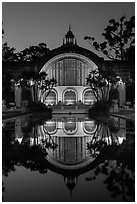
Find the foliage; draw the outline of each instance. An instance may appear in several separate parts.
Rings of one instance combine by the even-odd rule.
[[[116,75],[116,74],[111,71],[97,70],[92,70],[89,74],[87,78],[87,86],[88,84],[91,88],[93,92],[97,102],[101,101],[103,102],[107,102],[109,98],[109,92],[111,88],[118,85],[121,80],[121,78]]]
[[[55,144],[47,130],[46,131],[46,135],[47,135],[46,139],[41,141],[41,144],[35,144],[31,146],[30,143],[30,137],[33,137],[35,142],[37,135],[35,135],[35,134],[37,130],[38,120],[37,121],[37,126],[36,124],[34,125],[35,121],[33,124],[28,122],[23,128],[22,126],[23,138],[21,143],[20,143],[16,140],[15,139],[10,129],[7,128],[6,125],[3,127],[2,141],[3,145],[2,152],[2,165],[3,175],[8,176],[8,175],[11,171],[15,171],[15,166],[23,166],[32,171],[38,171],[43,174],[47,173],[47,169],[48,165],[46,161],[47,151],[47,149],[53,149],[57,148],[57,144]],[[30,134],[33,133],[33,135]]]
[[[135,180],[134,173],[130,168],[120,161],[112,160],[110,161],[106,160],[106,161],[99,165],[94,171],[93,175],[90,177],[86,177],[86,180],[89,181],[95,180],[100,174],[102,174],[106,176],[104,183],[106,187],[106,189],[110,191],[112,197],[114,198],[121,197],[123,201],[134,201],[135,199],[135,185],[134,187]]]
[[[2,60],[5,61],[17,61],[17,56],[15,52],[15,48],[14,47],[10,48],[7,43],[4,43],[2,46]]]
[[[129,126],[130,125],[130,132],[127,128],[127,139],[122,142],[124,143],[119,143],[116,139],[117,131],[112,132],[112,128],[109,128],[111,127],[103,125],[103,130],[100,129],[100,134],[96,134],[96,137],[93,136],[92,140],[88,143],[87,144],[87,148],[89,151],[92,157],[96,158],[100,164],[94,169],[94,172],[92,169],[90,176],[86,177],[86,181],[90,181],[94,180],[101,174],[105,175],[104,179],[105,177],[104,183],[106,187],[106,189],[110,191],[112,197],[116,198],[120,196],[121,197],[123,201],[134,201],[135,199],[135,178],[134,174],[135,168],[133,160],[135,159],[135,141],[134,126],[133,124],[127,124],[127,127]],[[108,135],[108,132],[110,132],[110,135]]]
[[[47,77],[47,74],[43,72],[39,74],[35,73],[37,72],[31,71],[33,72],[24,73],[26,74],[22,73],[17,77],[11,80],[11,77],[10,80],[7,73],[6,72],[3,76],[3,98],[7,101],[12,101],[6,97],[12,95],[12,93],[10,90],[12,86],[12,89],[15,85],[22,88],[23,92],[22,93],[24,99],[28,99],[28,97],[30,102],[32,101],[30,100],[37,101],[37,95],[38,89],[39,87],[42,92],[46,92],[46,95],[44,96],[48,96],[53,87],[57,83],[55,79],[54,78],[49,80]],[[36,62],[37,60],[42,58],[45,57],[49,50],[47,47],[48,46],[44,43],[39,43],[38,46],[31,46],[18,53],[15,53],[15,48],[10,48],[7,43],[4,43],[2,46],[2,59],[4,62],[13,61],[32,61]],[[8,96],[5,91],[6,90],[7,90],[7,86],[9,86]],[[29,96],[31,96],[30,91],[30,87],[32,91],[32,97]],[[9,79],[9,80],[7,84],[7,79]]]
[[[117,148],[119,145],[119,140],[116,131],[113,135],[112,132],[110,128],[109,124],[111,124],[111,128],[115,124],[116,127],[116,124],[111,120],[108,118],[106,119],[105,117],[104,121],[101,117],[100,121],[96,120],[97,124],[97,128],[95,133],[90,142],[87,143],[87,148],[89,151],[91,155],[91,156],[96,158],[101,155],[102,158],[106,154],[105,151],[111,151],[112,147],[115,148]],[[113,155],[112,153],[111,156]]]
[[[15,85],[22,88],[22,90],[26,91],[29,90],[29,91],[31,90],[32,97],[32,101],[38,101],[38,90],[39,88],[42,92],[46,92],[47,96],[55,85],[56,85],[57,81],[53,78],[49,80],[47,77],[47,74],[44,72],[42,72],[38,74],[35,72],[27,72],[29,73],[22,74],[19,78],[15,79],[12,80],[14,85]]]
[[[38,60],[38,59],[43,57],[46,56],[47,52],[48,54],[49,49],[48,49],[46,44],[44,43],[40,43],[36,46],[30,46],[29,48],[25,48],[25,49],[18,53],[17,52],[18,60],[21,61],[34,61]]]
[[[41,90],[43,90],[43,92],[47,92],[46,93],[45,97],[47,97],[49,93],[50,93],[54,86],[56,86],[57,82],[56,79],[53,78],[49,80],[47,77],[47,74],[44,72],[40,72],[39,77],[40,75],[40,81],[38,81],[38,84]]]
[[[25,49],[19,52],[14,52],[17,50],[13,47],[9,47],[7,43],[4,43],[2,46],[2,60],[5,61],[28,61],[35,62],[42,58],[46,56],[49,51],[49,49],[48,49],[46,44],[44,43],[40,43],[36,46],[30,46],[29,48],[25,48]]]
[[[95,38],[93,37],[85,36],[85,38],[84,39],[88,41],[97,51],[100,51],[110,59],[125,60],[135,59],[135,16],[133,16],[128,20],[127,21],[125,16],[122,16],[119,21],[114,20],[116,19],[112,19],[109,21],[109,25],[105,28],[103,33],[102,34],[102,35],[105,39],[105,41],[101,43],[96,42]]]

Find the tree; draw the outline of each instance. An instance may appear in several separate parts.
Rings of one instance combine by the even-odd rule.
[[[9,172],[15,171],[15,167],[16,165],[20,166],[24,166],[24,167],[33,171],[38,171],[43,174],[47,173],[48,165],[46,158],[48,151],[46,150],[52,149],[52,150],[56,149],[58,145],[53,141],[53,139],[49,133],[48,130],[44,130],[45,132],[45,138],[40,138],[37,134],[37,130],[39,125],[44,125],[45,121],[45,119],[43,118],[39,118],[39,119],[35,117],[34,121],[27,121],[23,127],[22,128],[23,135],[21,143],[20,144],[16,138],[15,140],[15,137],[14,130],[10,130],[7,128],[7,124],[6,123],[3,127],[2,140],[3,144],[2,155],[2,169],[3,175],[8,176]],[[30,138],[34,138],[34,142],[32,146],[30,143]],[[39,144],[35,143],[37,137],[38,139],[39,137]]]
[[[12,48],[7,45],[9,44],[5,43],[2,45],[2,60],[5,61],[17,61],[17,56],[15,52],[16,49],[13,47]]]
[[[83,38],[86,40],[98,51],[100,51],[110,59],[117,60],[129,60],[134,58],[135,60],[135,16],[133,16],[128,20],[127,21],[125,16],[122,16],[119,21],[112,19],[109,21],[109,25],[105,28],[103,33],[102,34],[102,35],[105,39],[105,41],[101,43],[96,42],[95,38],[94,37],[86,36]]]
[[[99,70],[92,70],[89,74],[87,78],[87,86],[88,84],[91,88],[95,97],[97,102],[101,101],[103,102],[107,102],[109,99],[109,91],[110,91],[112,87],[117,86],[121,80],[120,76],[119,78],[115,73],[109,71]]]
[[[95,181],[95,180],[100,174],[104,174],[104,178],[105,180],[103,182],[106,187],[110,192],[112,197],[116,198],[117,197],[121,197],[123,201],[134,201],[135,199],[135,169],[134,165],[135,149],[135,140],[134,135],[135,137],[134,128],[134,124],[130,124],[132,128],[126,133],[126,139],[123,139],[123,142],[121,143],[120,131],[121,131],[120,125],[120,121],[115,121],[114,119],[108,118],[103,121],[100,120],[98,124],[97,129],[92,138],[90,142],[87,143],[87,148],[90,153],[90,155],[98,161],[99,165],[90,172],[88,177],[86,177],[86,181]]]
[[[27,73],[23,74],[19,78],[15,79],[13,79],[13,83],[16,85],[21,87],[23,91],[30,90],[32,95],[32,101],[37,102],[38,100],[38,91],[41,90],[42,92],[46,92],[46,98],[50,92],[54,86],[55,86],[57,82],[56,79],[53,78],[49,80],[47,77],[47,74],[44,72],[42,72],[38,74],[37,73],[32,71],[32,72]]]
[[[34,61],[38,60],[38,59],[43,57],[46,56],[47,52],[48,54],[49,49],[48,49],[46,44],[44,43],[40,43],[36,46],[30,46],[29,48],[25,48],[25,49],[18,53],[17,52],[18,60],[21,61]]]
[[[17,50],[13,47],[9,47],[7,43],[4,43],[2,46],[2,60],[5,61],[31,61],[35,62],[44,57],[45,57],[49,50],[47,47],[48,46],[44,43],[40,43],[36,46],[30,46],[29,48],[25,48],[25,49],[19,52],[14,52]],[[2,31],[2,35],[4,32],[5,31]]]

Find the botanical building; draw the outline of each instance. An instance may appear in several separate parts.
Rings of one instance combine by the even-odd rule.
[[[39,70],[41,72],[46,72],[49,78],[55,78],[57,81],[57,85],[47,97],[43,95],[39,95],[40,100],[46,104],[55,104],[62,103],[66,105],[71,105],[75,104],[80,103],[88,105],[92,105],[94,102],[96,100],[92,91],[86,84],[86,79],[88,75],[91,70],[100,69],[107,69],[116,70],[114,71],[126,78],[124,71],[125,69],[120,70],[120,66],[113,62],[106,61],[101,57],[98,56],[94,53],[88,50],[77,45],[77,42],[75,37],[71,30],[70,26],[69,29],[63,40],[63,45],[57,48],[52,50],[48,59]],[[125,86],[119,88],[122,95],[122,97],[120,100],[121,105],[123,105],[125,101]]]
[[[128,80],[129,72],[134,75],[134,62],[104,60],[104,58],[100,57],[94,53],[84,48],[79,46],[75,37],[71,30],[71,28],[69,25],[69,30],[66,35],[61,46],[52,50],[49,50],[45,56],[45,57],[35,62],[23,61],[25,62],[3,62],[3,72],[10,73],[13,75],[20,75],[20,73],[26,73],[34,71],[38,73],[43,72],[47,73],[49,79],[54,78],[57,80],[57,85],[50,93],[47,98],[44,92],[43,94],[39,89],[37,97],[40,101],[50,105],[61,104],[70,105],[80,103],[89,105],[94,103],[95,99],[93,94],[91,88],[86,85],[86,78],[91,70],[100,69],[107,70],[111,70],[117,73],[122,79],[125,84]],[[124,105],[126,98],[126,94],[125,85],[120,87],[120,105]]]
[[[93,53],[85,49],[78,46],[76,42],[76,40],[72,32],[70,27],[69,26],[69,30],[65,36],[65,38],[63,41],[63,45],[60,47],[56,49],[52,50],[51,54],[52,58],[47,61],[44,65],[41,70],[41,72],[45,72],[47,73],[49,78],[55,78],[57,81],[57,85],[45,100],[45,96],[41,97],[42,102],[46,103],[47,104],[56,104],[59,102],[61,102],[67,105],[74,104],[80,102],[85,103],[83,104],[88,104],[92,103],[95,99],[93,94],[91,90],[87,88],[86,83],[86,76],[87,78],[89,72],[92,70],[98,69],[98,65],[101,64],[102,59],[97,56]]]

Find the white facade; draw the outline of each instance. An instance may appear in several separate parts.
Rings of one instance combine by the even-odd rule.
[[[42,68],[40,72],[46,72],[48,75],[49,79],[54,78],[57,80],[57,87],[55,87],[53,91],[49,94],[48,98],[46,98],[46,102],[43,94],[41,97],[41,101],[46,103],[47,104],[57,104],[61,102],[67,105],[70,105],[81,102],[84,104],[92,104],[95,100],[94,96],[91,90],[86,84],[86,77],[88,77],[89,72],[92,70],[98,69],[97,65],[89,59],[79,54],[73,53],[66,53],[58,55],[57,56],[49,60]]]

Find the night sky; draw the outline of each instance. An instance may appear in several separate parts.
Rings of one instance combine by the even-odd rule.
[[[52,49],[62,45],[63,38],[68,30],[69,23],[71,26],[72,30],[77,39],[78,45],[89,49],[93,51],[93,48],[84,40],[84,36],[88,35],[95,37],[98,42],[104,39],[101,35],[103,32],[104,28],[108,25],[108,21],[113,18],[117,20],[124,14],[128,18],[135,14],[135,3],[133,2],[83,2],[29,2],[2,2],[2,15],[4,34],[3,39],[3,43],[7,42],[10,47],[15,47],[18,52],[31,45],[36,45],[42,42],[46,43],[49,48]]]

